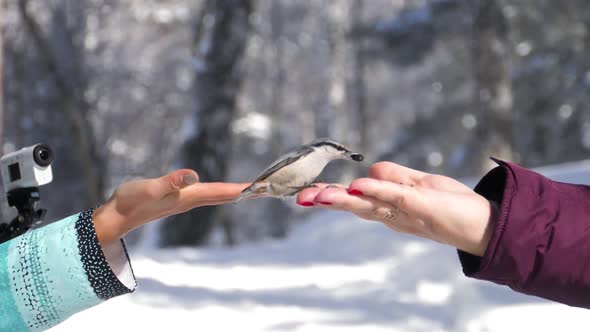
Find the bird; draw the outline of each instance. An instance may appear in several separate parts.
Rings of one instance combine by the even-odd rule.
[[[340,143],[327,138],[320,138],[303,145],[283,155],[275,161],[267,168],[246,188],[241,193],[234,201],[235,204],[250,196],[257,195],[264,195],[277,198],[286,198],[297,194],[307,187],[313,186],[317,178],[323,170],[331,161],[339,159],[351,160],[359,162],[364,161],[364,155],[350,150]]]

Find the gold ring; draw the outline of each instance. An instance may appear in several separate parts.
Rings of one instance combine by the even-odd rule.
[[[392,220],[394,220],[399,216],[400,210],[399,208],[396,208],[392,210],[390,209],[387,213],[384,218],[388,220],[394,221]]]

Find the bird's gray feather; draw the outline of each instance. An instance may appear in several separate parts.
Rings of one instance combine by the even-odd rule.
[[[259,177],[253,182],[263,181],[275,172],[283,167],[293,163],[305,156],[307,156],[315,150],[311,147],[307,146],[302,146],[295,150],[284,155],[279,158],[259,175]]]

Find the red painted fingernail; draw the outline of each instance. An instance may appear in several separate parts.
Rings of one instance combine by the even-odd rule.
[[[324,205],[332,205],[332,203],[331,202],[321,201],[320,200],[319,204]]]
[[[348,192],[348,194],[353,195],[363,195],[363,194],[360,190],[354,189],[349,189]]]
[[[297,204],[299,204],[299,205],[307,207],[314,206],[314,203],[310,202],[301,202]]]

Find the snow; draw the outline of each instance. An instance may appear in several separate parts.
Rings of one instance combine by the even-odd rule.
[[[519,294],[491,283],[468,279],[463,276],[454,249],[435,243],[395,233],[381,224],[364,221],[343,212],[318,211],[297,227],[285,241],[272,241],[229,249],[225,248],[158,250],[140,246],[131,250],[132,262],[139,284],[135,293],[108,301],[74,316],[50,331],[314,331],[425,331],[491,332],[522,331],[587,331],[590,324],[590,312]],[[544,174],[564,181],[588,183],[590,179],[590,161],[540,169]]]
[[[243,134],[256,138],[263,139],[268,139],[270,136],[272,128],[271,125],[271,121],[268,116],[261,113],[253,112],[249,112],[244,116],[236,120],[232,123],[231,128],[234,133],[238,135]]]

